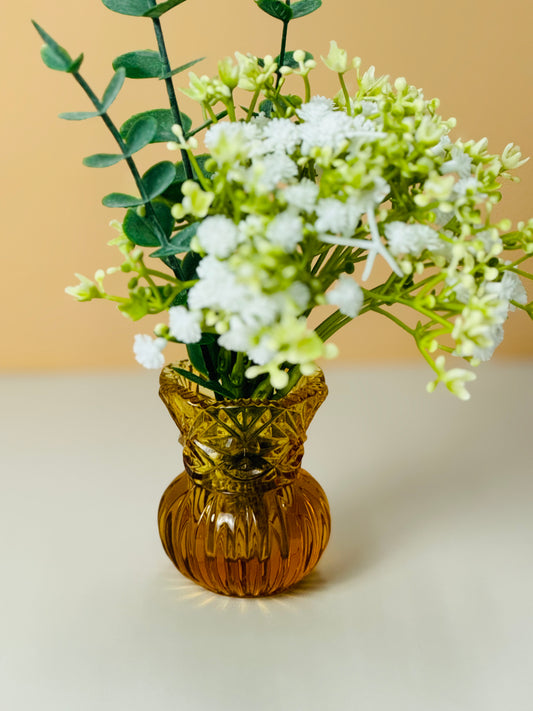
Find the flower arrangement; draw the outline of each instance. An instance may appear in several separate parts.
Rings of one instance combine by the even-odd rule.
[[[131,320],[168,311],[168,319],[149,334],[135,336],[134,351],[138,362],[149,368],[162,368],[168,343],[184,343],[196,372],[177,371],[223,398],[278,398],[288,393],[302,375],[313,373],[318,359],[335,357],[338,349],[328,340],[352,319],[371,310],[391,320],[411,335],[434,374],[428,391],[442,383],[462,400],[470,396],[464,385],[475,378],[473,370],[448,365],[457,357],[473,366],[489,359],[503,337],[503,325],[510,311],[519,308],[533,315],[521,278],[533,279],[522,263],[533,256],[533,219],[513,227],[508,219],[492,220],[492,207],[501,199],[500,184],[524,163],[519,148],[510,143],[499,156],[488,152],[486,139],[466,142],[449,137],[456,121],[438,116],[438,99],[428,100],[403,78],[376,77],[373,67],[363,72],[360,58],[352,59],[332,41],[323,62],[337,77],[339,92],[329,98],[313,95],[310,77],[317,63],[308,51],[287,51],[289,23],[319,9],[322,0],[255,0],[258,8],[281,23],[281,48],[277,57],[240,54],[220,60],[215,78],[189,72],[189,86],[180,92],[202,107],[203,122],[196,127],[178,105],[173,79],[200,59],[171,70],[160,19],[185,0],[101,0],[113,12],[150,19],[159,49],[126,53],[113,61],[114,75],[100,100],[80,72],[84,55],[74,59],[34,22],[44,42],[42,58],[50,68],[72,74],[96,110],[60,114],[67,121],[101,117],[118,144],[119,153],[91,155],[83,161],[88,167],[105,167],[126,161],[139,194],[111,193],[102,200],[106,206],[127,209],[123,221],[112,223],[119,234],[109,242],[121,251],[121,265],[96,272],[94,280],[78,275],[80,283],[66,291],[80,301],[110,299]],[[166,86],[170,107],[137,114],[118,127],[107,113],[126,79],[159,78]],[[133,156],[151,143],[163,143],[179,160],[162,160],[141,176]],[[118,272],[128,276],[127,295],[108,292],[106,276]],[[328,314],[315,329],[307,323],[311,312],[329,307]],[[378,259],[387,265],[388,277],[378,284],[373,269]]]

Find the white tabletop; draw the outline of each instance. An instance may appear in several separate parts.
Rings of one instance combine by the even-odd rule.
[[[445,391],[427,395],[423,389],[429,373],[423,368],[363,368],[327,372],[330,395],[310,428],[304,463],[328,491],[334,530],[330,544],[315,572],[297,588],[284,595],[260,599],[233,599],[212,594],[181,577],[163,553],[155,526],[159,496],[180,468],[177,431],[156,395],[155,373],[5,376],[0,380],[1,406],[0,591],[0,708],[6,711],[204,711],[304,711],[531,711],[533,707],[533,500],[531,404],[533,389],[533,363],[481,366],[470,403],[459,402]]]

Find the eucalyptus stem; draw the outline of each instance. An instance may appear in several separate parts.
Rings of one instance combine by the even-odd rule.
[[[89,85],[79,72],[73,72],[73,76],[96,108],[109,131],[113,136],[125,158],[126,162],[135,181],[136,185],[145,204],[147,211],[154,226],[157,231],[158,240],[161,246],[168,246],[169,243],[166,235],[160,224],[157,216],[147,193],[141,177],[133,158],[130,156],[126,156],[127,151],[127,147],[119,131],[107,112],[102,110],[103,106],[98,98]],[[172,270],[177,278],[181,280],[182,274],[178,260],[174,257],[168,257],[166,262]]]
[[[276,82],[275,86],[277,90],[281,77],[281,69],[284,65],[285,56],[286,50],[287,37],[289,21],[283,21],[283,28],[282,33],[281,46],[279,56],[278,69],[276,73]],[[286,0],[286,5],[290,7],[290,0]]]
[[[160,57],[164,71],[164,79],[171,110],[175,123],[179,125],[185,135],[181,114],[178,103],[171,73],[171,69],[163,33],[160,20],[159,18],[152,18],[153,25],[157,41]],[[186,152],[182,148],[181,155],[187,179],[193,179],[193,173],[190,161]],[[156,7],[156,0],[148,0],[150,7]]]

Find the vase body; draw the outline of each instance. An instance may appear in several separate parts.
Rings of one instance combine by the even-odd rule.
[[[163,495],[159,509],[159,531],[165,551],[181,573],[214,592],[239,596],[256,596],[273,594],[294,585],[316,565],[328,542],[330,531],[330,517],[327,499],[321,487],[310,474],[300,467],[307,427],[328,393],[321,370],[301,380],[290,394],[279,400],[257,400],[217,401],[201,393],[169,365],[162,370],[160,381],[160,395],[180,431],[185,471],[172,482]]]

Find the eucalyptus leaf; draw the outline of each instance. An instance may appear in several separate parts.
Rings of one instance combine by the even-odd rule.
[[[84,120],[101,116],[100,112],[91,112],[84,111],[80,112],[64,112],[59,114],[60,118],[67,120],[75,121]]]
[[[112,208],[126,208],[139,206],[144,204],[144,199],[122,193],[115,193],[117,192],[106,195],[101,202],[104,206]]]
[[[160,79],[166,79],[178,74],[188,69],[201,61],[205,60],[205,56],[197,59],[190,61],[174,69],[167,73],[163,73],[160,77]]]
[[[40,36],[46,45],[41,49],[41,55],[44,62],[49,68],[59,71],[68,72],[74,71],[72,68],[76,63],[81,58],[73,61],[68,52],[55,41],[39,24],[32,20],[32,23]]]
[[[127,74],[123,68],[119,68],[114,75],[104,93],[102,100],[102,113],[106,113],[118,95],[124,83]]]
[[[259,110],[268,118],[270,118],[274,107],[273,102],[270,100],[263,100],[260,105]]]
[[[129,78],[137,79],[162,77],[163,71],[163,64],[159,52],[152,50],[140,50],[121,55],[113,60],[113,67],[116,71],[121,68],[125,71],[125,75]]]
[[[103,4],[109,9],[120,14],[142,17],[150,8],[150,4],[149,0],[102,0]]]
[[[163,161],[151,167],[143,176],[142,180],[146,190],[149,201],[161,194],[173,181],[176,175],[176,169],[173,163],[169,161]]]
[[[83,164],[88,167],[103,168],[111,166],[121,161],[125,157],[121,154],[109,154],[102,153],[89,156],[83,159]]]
[[[292,11],[294,19],[308,15],[320,8],[322,4],[322,0],[300,0],[291,6]]]
[[[151,116],[141,116],[132,126],[128,133],[126,138],[127,154],[130,156],[152,142],[157,130],[157,122],[155,118]]]
[[[57,71],[68,72],[70,67],[72,64],[72,59],[66,50],[59,48],[53,48],[48,45],[44,45],[41,49],[41,57],[46,66]]]
[[[178,5],[186,1],[184,0],[166,0],[166,2],[160,3],[156,6],[151,8],[144,13],[144,17],[157,18],[164,14]]]
[[[157,123],[157,127],[156,132],[150,142],[155,143],[175,141],[177,137],[172,133],[171,128],[175,123],[171,109],[154,109],[134,115],[123,124],[120,129],[120,133],[123,138],[127,138],[129,132],[138,120],[145,117],[153,117]],[[187,134],[192,125],[192,120],[186,115],[181,112],[181,117],[185,134]]]
[[[255,0],[258,7],[271,16],[275,18],[279,19],[285,23],[288,23],[293,17],[292,7],[279,0]]]
[[[153,225],[144,218],[138,215],[136,209],[129,209],[123,222],[123,229],[126,236],[134,243],[140,246],[146,246],[150,247],[159,245],[160,241],[154,231]]]
[[[68,70],[71,73],[77,73],[80,68],[84,58],[84,54],[82,53],[72,62]]]
[[[166,245],[150,255],[150,256],[155,257],[172,256],[176,254],[180,254],[186,252],[190,249],[190,244],[193,237],[196,234],[199,223],[195,222],[186,227],[179,232],[170,240],[168,245]]]

